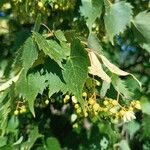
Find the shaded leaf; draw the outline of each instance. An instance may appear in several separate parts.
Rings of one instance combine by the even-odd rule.
[[[33,28],[33,31],[38,32],[40,28],[41,22],[41,14],[38,14]]]
[[[28,71],[38,57],[38,53],[36,45],[31,37],[29,37],[26,41],[24,45],[23,46],[22,60],[24,69],[27,71]]]
[[[60,91],[65,93],[66,91],[67,93],[67,88],[65,84],[65,82],[63,78],[61,69],[58,65],[57,63],[52,60],[48,60],[44,65],[44,68],[43,68],[46,73],[46,77],[45,78],[47,81],[47,83],[49,91],[49,97],[53,96],[51,95],[53,94]]]
[[[83,15],[86,19],[86,23],[90,31],[91,31],[93,23],[95,22],[96,18],[100,17],[102,12],[103,3],[102,0],[82,0],[82,6],[80,8],[81,15]]]
[[[74,39],[72,44],[71,47],[71,52],[70,56],[67,61],[65,66],[64,67],[63,73],[63,77],[67,86],[68,90],[77,97],[80,103],[82,103],[82,99],[81,94],[82,96],[82,91],[83,87],[88,75],[88,71],[89,61],[87,54],[83,47],[81,45],[80,41],[76,39]]]
[[[150,137],[150,126],[149,128],[150,122],[150,116],[144,116],[143,122],[144,132],[143,133],[144,137]]]
[[[150,33],[149,35],[150,31],[150,12],[144,11],[142,12],[141,12],[134,18],[133,22],[138,31],[141,33],[145,40],[145,42],[150,43]]]
[[[18,94],[19,94],[24,98],[25,98],[26,101],[28,101],[30,111],[31,111],[34,116],[34,101],[38,93],[42,94],[43,90],[45,89],[47,85],[45,80],[46,80],[45,78],[45,74],[41,74],[37,69],[37,71],[33,72],[35,71],[30,72],[27,76],[27,79],[26,76],[25,77],[24,73],[22,73],[16,85],[16,89]]]
[[[31,149],[31,148],[34,144],[38,138],[42,137],[42,136],[38,131],[38,127],[34,126],[34,129],[31,130],[29,136],[28,135],[28,140],[21,145],[21,149]]]
[[[44,55],[47,55],[52,59],[58,63],[60,67],[62,67],[61,60],[62,62],[63,56],[63,52],[61,47],[56,41],[50,40],[46,40],[43,36],[36,32],[33,32],[33,36],[40,50],[44,50],[42,51],[46,54]]]
[[[47,149],[52,150],[61,150],[61,147],[58,140],[56,138],[52,137],[48,138],[46,141]]]

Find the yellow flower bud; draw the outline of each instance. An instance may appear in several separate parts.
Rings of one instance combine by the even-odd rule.
[[[77,110],[76,108],[76,111],[79,115],[81,113],[81,109],[80,106]]]
[[[123,116],[124,115],[126,111],[122,109],[122,110],[119,111],[119,115]]]
[[[85,92],[83,92],[82,95],[83,97],[87,97],[87,93]]]
[[[41,9],[43,7],[43,3],[42,2],[38,2],[38,5]]]
[[[106,107],[102,109],[105,113],[106,112],[108,111],[108,107],[107,109]]]
[[[136,103],[135,106],[136,109],[141,109],[141,107],[140,103]]]
[[[78,123],[74,123],[72,127],[74,128],[78,128]]]
[[[109,104],[108,100],[104,100],[103,104],[106,105],[108,105]]]
[[[69,95],[65,95],[65,99],[68,100],[70,99],[70,96]]]
[[[71,96],[73,97],[71,98],[73,103],[77,103],[78,102],[76,97],[75,96]]]
[[[133,107],[129,107],[129,111],[133,111]]]
[[[76,109],[78,109],[80,107],[79,104],[75,104],[74,107]]]
[[[88,113],[86,112],[84,112],[84,117],[87,117],[88,115]]]
[[[100,105],[97,103],[96,102],[93,106],[93,109],[94,111],[98,111],[100,109]]]
[[[15,114],[17,116],[19,113],[18,109],[17,111],[16,109],[14,112],[14,116]]]
[[[89,98],[88,102],[90,105],[94,105],[96,103],[94,99],[90,98]]]
[[[55,4],[54,8],[57,9],[59,8],[59,5],[57,4]]]
[[[111,102],[113,106],[114,104],[114,106],[118,105],[118,101],[117,100],[113,100]]]
[[[26,108],[21,108],[20,112],[21,114],[26,112],[27,111]]]
[[[49,99],[45,100],[45,104],[48,105],[49,104],[49,100],[47,100]]]

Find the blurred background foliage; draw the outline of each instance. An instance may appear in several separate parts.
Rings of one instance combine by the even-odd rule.
[[[99,39],[104,51],[103,51],[107,58],[119,66],[123,70],[133,73],[142,83],[142,89],[138,90],[138,85],[130,78],[123,78],[130,89],[134,94],[133,98],[141,101],[142,110],[137,112],[136,115],[137,119],[123,125],[112,125],[109,120],[103,119],[96,120],[94,117],[91,124],[86,118],[83,122],[79,119],[77,123],[73,125],[70,121],[70,115],[73,111],[68,109],[64,115],[55,115],[49,108],[49,103],[45,104],[46,97],[42,95],[40,98],[43,101],[39,104],[37,99],[37,107],[35,108],[36,118],[34,118],[30,112],[23,113],[18,117],[14,116],[12,112],[7,119],[2,121],[1,118],[8,114],[11,110],[9,109],[10,104],[13,109],[17,106],[15,100],[8,103],[6,99],[2,104],[1,102],[5,96],[5,92],[0,95],[0,149],[10,150],[17,149],[26,150],[26,146],[28,149],[47,150],[57,150],[61,149],[66,150],[94,150],[117,149],[126,150],[130,149],[149,150],[150,148],[150,83],[150,48],[146,45],[141,47],[137,34],[133,29],[127,27],[126,31],[114,37],[114,45],[112,45],[106,35],[103,22],[103,17],[99,18],[95,22],[92,26],[92,31],[95,32]],[[80,8],[82,3],[81,0],[4,0],[0,0],[0,85],[13,76],[18,71],[19,65],[14,70],[14,59],[16,56],[18,51],[27,38],[31,35],[31,31],[34,27],[35,21],[39,21],[37,17],[41,16],[41,24],[40,31],[46,33],[50,30],[56,30],[60,29],[65,32],[66,38],[70,33],[75,34],[84,41],[88,37],[89,31],[85,19],[81,14]],[[127,0],[133,7],[133,14],[136,15],[141,11],[150,10],[150,2],[147,0]],[[63,103],[61,102],[63,98],[62,94],[53,94],[51,102],[55,108],[59,109],[63,107]],[[117,94],[112,90],[108,90],[108,96],[115,98]],[[11,92],[13,96],[13,90],[9,89]],[[9,97],[4,98],[9,100]],[[90,129],[86,126],[91,126]],[[111,0],[112,3],[116,1]]]

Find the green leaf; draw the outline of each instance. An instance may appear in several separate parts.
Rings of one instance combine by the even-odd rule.
[[[7,137],[2,137],[1,135],[0,140],[0,147],[1,147],[7,144]]]
[[[27,71],[28,71],[38,57],[38,53],[36,45],[31,37],[29,37],[26,41],[24,45],[23,46],[22,60],[24,69]]]
[[[52,59],[58,63],[61,68],[62,66],[61,62],[64,57],[63,50],[61,47],[56,41],[52,40],[46,40],[43,36],[36,32],[33,32],[33,36],[40,50],[44,50],[42,51],[46,54],[44,55],[47,55]]]
[[[10,98],[8,96],[8,92],[6,89],[4,92],[0,92],[0,128],[3,132],[3,129],[5,133],[6,132],[5,129],[7,125],[8,117],[9,114],[11,110],[10,107],[11,106],[10,102]]]
[[[58,65],[57,63],[52,60],[49,59],[49,61],[48,59],[44,65],[44,69],[46,73],[46,78],[48,86],[49,92],[49,97],[51,97],[51,95],[55,93],[60,91],[64,92],[68,92],[67,91],[66,89],[65,91],[66,85],[64,84],[65,82],[63,78],[61,69]]]
[[[103,98],[106,94],[108,90],[110,87],[110,83],[109,83],[105,81],[103,81],[100,93],[100,96]]]
[[[96,18],[100,17],[102,12],[103,2],[102,0],[82,0],[82,6],[80,8],[81,15],[83,15],[86,19],[86,23],[90,31],[92,30],[92,26],[96,19]]]
[[[134,18],[133,23],[139,32],[141,33],[143,39],[144,37],[145,41],[145,42],[150,44],[150,33],[149,35],[150,31],[150,12],[144,11],[142,12],[141,12]]]
[[[150,116],[144,116],[143,121],[143,126],[144,130],[143,135],[146,137],[150,137],[150,129],[149,124],[150,126]]]
[[[150,43],[148,44],[149,43],[144,43],[139,45],[144,49],[150,54]]]
[[[150,98],[148,98],[143,96],[143,98],[142,96],[140,101],[141,103],[142,112],[145,114],[150,115],[150,103],[148,99]]]
[[[34,144],[38,138],[43,137],[41,136],[43,135],[39,134],[38,129],[38,127],[34,126],[34,129],[31,130],[29,136],[28,135],[28,140],[21,145],[21,149],[31,149],[31,148]]]
[[[56,138],[52,137],[51,137],[47,139],[46,142],[46,143],[48,150],[61,150],[61,147],[58,140]]]
[[[41,14],[38,14],[38,15],[35,22],[33,29],[33,31],[38,32],[40,28],[41,22]]]
[[[125,81],[121,80],[118,76],[113,75],[112,78],[112,83],[117,92],[119,93],[126,98],[129,99],[131,98],[132,94],[128,89],[126,86]]]
[[[105,4],[107,5],[106,8],[105,16],[104,18],[106,31],[107,33],[107,35],[110,41],[113,43],[113,38],[116,34],[120,34],[119,33],[124,31],[125,30],[127,25],[129,25],[132,18],[132,6],[128,3],[127,3],[124,1],[119,1],[121,2],[117,2],[113,4]]]
[[[9,120],[8,122],[7,129],[8,132],[16,132],[16,130],[19,124],[19,122],[18,118],[17,118],[14,116],[12,116]]]
[[[45,74],[41,74],[37,69],[37,71],[33,71],[28,74],[27,77],[26,79],[26,77],[24,73],[24,71],[21,75],[16,85],[16,89],[17,93],[21,95],[27,102],[28,100],[29,106],[29,108],[33,115],[35,115],[34,112],[34,101],[38,93],[42,94],[43,90],[45,89],[47,85],[46,81]]]
[[[64,34],[61,30],[58,30],[54,32],[54,33],[56,37],[59,41],[66,42],[67,41]]]
[[[82,96],[82,90],[85,82],[87,78],[88,72],[89,60],[87,53],[82,46],[79,40],[75,39],[74,39],[72,44],[71,47],[71,54],[67,61],[66,65],[64,66],[63,77],[66,83],[66,85],[69,91],[70,92],[76,96],[81,104],[82,104],[82,99],[81,94]]]

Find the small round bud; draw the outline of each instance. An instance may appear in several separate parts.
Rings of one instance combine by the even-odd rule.
[[[55,9],[58,9],[59,7],[58,3],[57,5],[56,3],[54,6]]]
[[[96,111],[98,111],[100,107],[101,106],[97,103],[96,102],[93,106],[93,110]]]
[[[72,128],[73,127],[74,128],[78,128],[78,124],[77,123],[73,124]]]
[[[78,109],[80,107],[79,104],[75,104],[74,107],[76,109]]]
[[[104,100],[103,104],[106,105],[108,105],[109,104],[108,100]]]
[[[49,99],[45,100],[45,104],[48,105],[49,104],[49,100],[47,100]]]
[[[65,95],[65,99],[68,100],[70,99],[70,96],[69,95]]]
[[[38,5],[41,9],[43,7],[43,3],[42,2],[38,2]]]
[[[75,96],[71,96],[73,97],[71,98],[73,103],[77,103],[78,102],[76,97]]]
[[[18,109],[17,111],[16,109],[14,112],[14,116],[15,114],[17,116],[19,113]]]
[[[102,109],[105,113],[106,112],[108,111],[108,107],[107,109],[106,107]]]
[[[84,117],[87,117],[88,115],[88,113],[86,112],[84,112]]]
[[[87,93],[85,92],[83,92],[82,95],[83,97],[87,97]]]
[[[123,116],[124,115],[126,111],[122,109],[122,110],[119,111],[119,115]]]
[[[89,98],[88,102],[90,105],[94,105],[96,103],[94,99],[90,98]]]
[[[118,105],[118,101],[116,100],[112,100],[111,104],[112,102],[112,106],[113,104],[114,106]]]
[[[21,114],[26,112],[27,111],[26,108],[21,108],[20,112]]]

